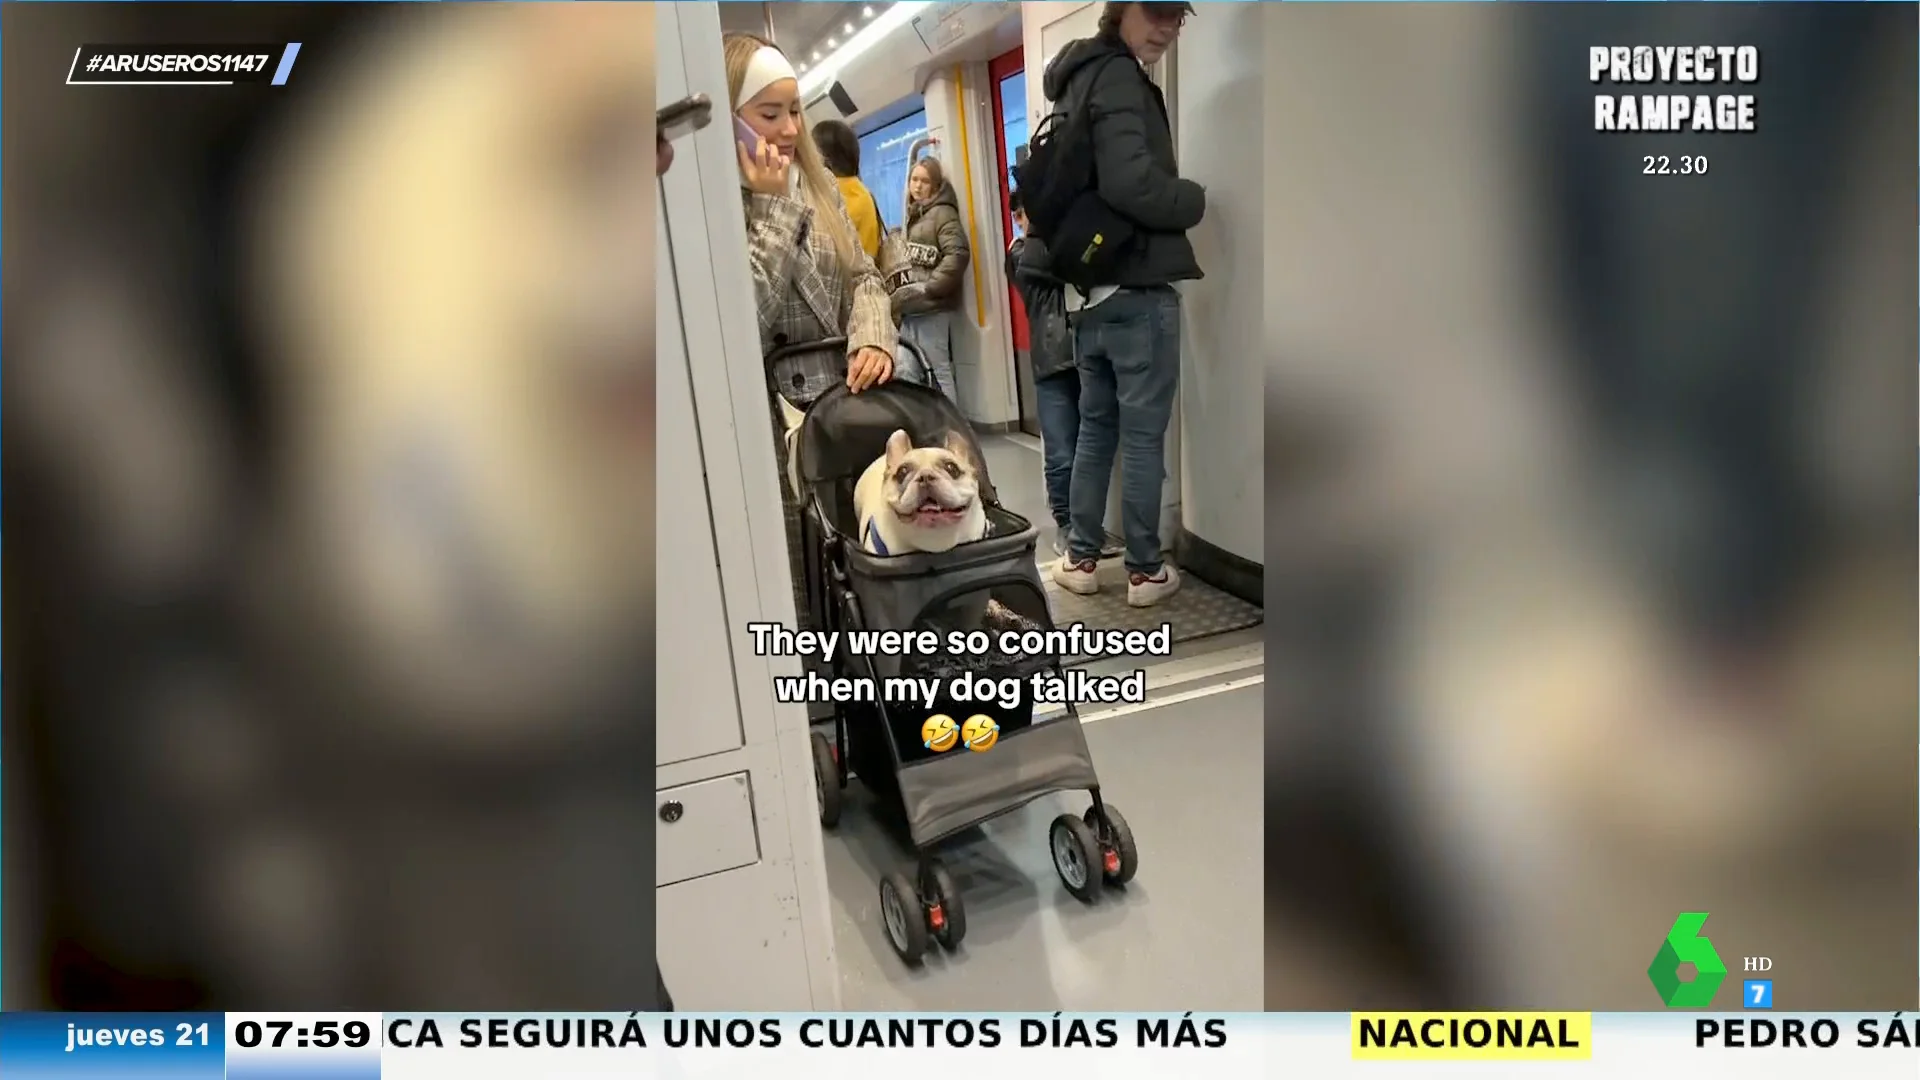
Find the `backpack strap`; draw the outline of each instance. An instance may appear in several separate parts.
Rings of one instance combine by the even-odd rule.
[[[1099,73],[1116,60],[1133,59],[1126,53],[1114,53],[1107,56],[1074,75],[1065,89],[1062,102],[1055,102],[1057,106],[1071,101],[1075,80],[1084,80],[1084,89],[1077,105],[1071,108],[1062,107],[1049,112],[1042,120],[1040,127],[1045,127],[1051,124],[1066,124],[1076,116],[1090,119],[1093,88],[1099,77]]]
[[[1092,100],[1101,73],[1114,62],[1125,60],[1138,66],[1138,62],[1130,54],[1122,52],[1110,54],[1088,67],[1084,76],[1085,82],[1075,113],[1089,125],[1088,138],[1092,140],[1091,122]],[[1062,282],[1063,287],[1079,295],[1081,309],[1091,297],[1090,291]],[[1088,164],[1096,189],[1098,182],[1098,149]],[[1079,309],[1068,309],[1067,313],[1069,325]]]

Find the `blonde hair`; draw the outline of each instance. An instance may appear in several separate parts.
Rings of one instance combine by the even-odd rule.
[[[802,194],[814,213],[815,227],[825,229],[841,262],[843,274],[850,275],[864,251],[858,245],[844,211],[837,185],[830,176],[820,152],[805,121],[803,112],[796,139],[796,165],[800,171]],[[779,48],[755,35],[742,32],[728,32],[723,38],[729,97],[737,106],[746,104],[737,100],[753,57],[760,48]]]
[[[938,193],[944,183],[943,169],[938,159],[930,154],[922,156],[915,161],[909,172],[925,168],[934,194]]]

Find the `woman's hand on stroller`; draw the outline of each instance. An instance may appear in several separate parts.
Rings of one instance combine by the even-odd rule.
[[[889,381],[893,373],[893,361],[887,353],[875,347],[869,346],[860,349],[849,358],[847,384],[850,391],[857,394],[870,387]]]

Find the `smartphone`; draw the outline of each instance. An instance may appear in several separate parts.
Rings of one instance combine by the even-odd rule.
[[[696,93],[678,102],[659,109],[656,115],[657,128],[662,138],[672,140],[705,127],[710,121],[712,108],[710,99],[704,94]]]
[[[762,139],[745,120],[736,115],[733,117],[736,140],[746,151],[750,158],[756,156]]]

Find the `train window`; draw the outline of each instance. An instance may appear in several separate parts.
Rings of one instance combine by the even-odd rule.
[[[890,230],[903,225],[908,157],[914,142],[927,134],[926,112],[922,109],[859,136],[861,178],[873,195],[885,227]]]
[[[998,91],[1000,98],[1004,145],[1009,172],[1007,184],[1009,192],[1016,187],[1011,173],[1012,167],[1018,160],[1017,151],[1028,143],[1029,131],[1025,71],[1018,71],[999,81]]]

